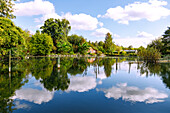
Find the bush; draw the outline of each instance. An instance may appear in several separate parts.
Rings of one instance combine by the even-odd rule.
[[[121,55],[125,56],[126,55],[126,51],[122,51]]]
[[[137,54],[135,53],[129,53],[129,56],[137,56]]]

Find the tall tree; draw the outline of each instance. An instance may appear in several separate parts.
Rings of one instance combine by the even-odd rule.
[[[170,54],[170,27],[168,27],[168,28],[164,33],[162,40],[163,44],[164,42],[163,50],[163,54]]]
[[[42,29],[42,33],[46,33],[52,37],[54,46],[53,48],[54,52],[59,52],[58,49],[61,48],[61,47],[65,41],[66,44],[63,45],[70,45],[70,44],[67,40],[67,38],[68,34],[71,29],[71,27],[69,21],[65,19],[59,20],[61,19],[57,19],[49,18],[51,19],[47,19],[42,27],[39,28]]]
[[[112,36],[109,32],[108,34],[107,32],[105,40],[104,48],[107,53],[111,53],[116,49],[116,45],[112,42]]]
[[[14,3],[13,5],[12,1],[17,1],[15,0],[0,0],[0,17],[4,17],[12,19],[16,17],[12,14],[14,11],[14,7],[13,9]]]

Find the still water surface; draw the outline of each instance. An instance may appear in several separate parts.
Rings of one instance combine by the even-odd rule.
[[[137,62],[137,59],[121,58],[116,59],[114,58],[61,58],[60,64],[62,69],[57,69],[57,59],[51,58],[39,58],[37,59],[31,59],[23,61],[12,61],[12,71],[10,75],[8,72],[8,63],[0,62],[0,112],[5,113],[74,113],[170,113],[170,63],[152,64],[145,64],[141,62]]]

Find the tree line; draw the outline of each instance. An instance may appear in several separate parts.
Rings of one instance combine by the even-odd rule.
[[[70,22],[66,19],[56,19],[52,18],[48,19],[44,22],[44,25],[40,27],[41,31],[35,31],[37,32],[33,35],[27,30],[23,30],[19,27],[14,24],[10,19],[16,18],[14,17],[16,16],[12,14],[14,10],[12,1],[16,1],[14,0],[1,0],[0,13],[0,58],[7,58],[9,54],[9,52],[11,52],[13,57],[19,58],[23,58],[26,56],[41,56],[53,54],[81,54],[85,55],[87,54],[96,55],[94,54],[100,55],[104,54],[107,55],[126,56],[128,55],[133,56],[137,56],[137,55],[146,60],[154,60],[158,59],[163,55],[165,56],[170,54],[170,27],[165,31],[163,36],[162,37],[152,41],[152,43],[148,44],[147,48],[142,47],[142,46],[138,48],[133,48],[132,46],[126,47],[116,45],[113,41],[112,35],[109,33],[106,34],[105,41],[95,42],[87,41],[83,36],[79,36],[75,34],[70,35],[69,37],[69,33],[71,29]],[[138,50],[138,54],[134,53],[127,54],[125,50]],[[87,53],[90,47],[96,51],[96,53]]]

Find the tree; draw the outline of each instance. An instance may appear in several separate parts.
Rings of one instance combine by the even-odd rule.
[[[78,48],[78,52],[82,54],[86,54],[88,49],[89,49],[89,46],[87,42],[83,42],[85,43],[79,44]]]
[[[164,44],[162,53],[165,54],[170,54],[170,27],[168,27],[168,28],[164,33],[162,40],[163,44]]]
[[[142,46],[141,45],[138,49],[137,47],[138,52],[145,50],[146,49]]]
[[[157,60],[161,57],[161,53],[156,49],[152,47],[151,48],[147,47],[149,48],[143,50],[139,52],[138,51],[138,56],[140,56],[143,60],[147,62],[151,62],[156,63]]]
[[[83,36],[79,36],[75,34],[74,34],[70,36],[67,37],[69,38],[67,38],[70,43],[72,44],[74,53],[77,53],[79,49],[79,45],[81,45],[86,42],[86,41]]]
[[[14,25],[14,24],[10,19],[2,17],[0,17],[0,27],[1,25],[0,30],[0,56],[7,56],[10,50],[12,50],[12,54],[13,53],[13,51],[15,56],[17,51],[17,56],[18,54],[22,54],[26,52],[25,49],[25,39],[23,37],[24,31],[20,28]],[[20,50],[18,51],[15,50],[19,50],[18,49],[20,48]]]
[[[62,40],[60,41],[58,41],[56,45],[57,49],[57,52],[60,53],[64,54],[69,53],[71,53],[73,50],[72,45],[69,43]]]
[[[163,45],[161,37],[159,38],[154,40],[149,44],[146,46],[151,48],[152,47],[156,49],[160,52],[163,50]]]
[[[120,46],[116,46],[116,52],[117,50],[119,54],[122,50],[122,47]]]
[[[14,7],[13,9],[14,3],[13,5],[12,1],[17,1],[15,0],[0,0],[0,17],[5,17],[11,19],[12,19],[16,17],[12,14],[14,11]]]
[[[30,41],[30,54],[35,55],[46,55],[50,54],[51,50],[52,52],[53,43],[52,38],[48,35],[44,33],[40,33],[38,30],[35,35],[33,35]]]
[[[107,33],[106,36],[105,41],[104,48],[107,53],[111,53],[114,52],[114,51],[116,47],[116,46],[112,41],[112,37],[110,33]]]
[[[128,48],[128,50],[134,50],[133,46],[131,44]]]
[[[57,50],[59,49],[58,46],[59,45],[61,44],[62,46],[64,42],[68,44],[65,45],[70,45],[70,44],[67,40],[67,36],[69,32],[71,29],[71,27],[69,21],[65,19],[59,20],[61,19],[57,19],[49,18],[51,19],[47,19],[42,27],[39,28],[42,29],[42,33],[46,33],[51,36],[53,40],[54,50],[55,53],[60,51]],[[58,51],[55,51],[56,50]]]

